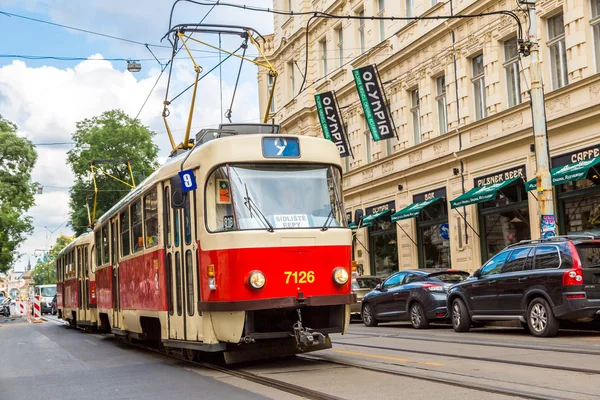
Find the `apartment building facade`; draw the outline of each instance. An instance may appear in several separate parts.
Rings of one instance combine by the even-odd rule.
[[[536,165],[529,99],[529,57],[520,57],[517,50],[517,24],[510,16],[498,15],[459,19],[391,20],[314,19],[310,21],[306,69],[305,30],[309,17],[274,15],[275,32],[266,38],[265,53],[279,73],[275,88],[272,77],[260,70],[258,77],[262,116],[269,92],[273,90],[272,116],[286,134],[322,136],[313,95],[334,89],[336,93],[354,157],[344,158],[343,190],[346,210],[351,220],[358,209],[373,220],[355,230],[354,257],[366,274],[385,276],[399,269],[446,267],[475,271],[484,261],[510,243],[539,237],[540,227],[536,190],[528,190],[526,182],[535,177]],[[536,21],[546,100],[546,114],[550,155],[554,168],[600,157],[600,0],[545,0],[536,2]],[[515,10],[527,35],[528,20],[515,1],[493,0],[466,1],[406,0],[395,2],[382,0],[274,0],[274,8],[293,11],[322,11],[337,15],[414,17],[480,14],[500,10]],[[553,186],[559,234],[600,231],[600,182],[597,169],[591,167],[584,179]],[[397,132],[397,139],[376,142],[372,140],[353,79],[352,70],[370,64],[377,64]],[[475,187],[492,194],[487,200],[453,208],[452,200],[472,194]],[[398,213],[415,204],[417,213]]]

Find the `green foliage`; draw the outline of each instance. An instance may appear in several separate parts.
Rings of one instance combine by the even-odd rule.
[[[33,230],[31,217],[24,215],[34,204],[34,196],[37,186],[31,179],[31,175],[37,156],[34,146],[29,140],[17,136],[17,126],[13,123],[0,116],[0,273],[7,272],[18,258],[16,250],[19,246]]]
[[[53,247],[49,251],[47,261],[37,264],[32,271],[32,276],[36,285],[48,284],[52,284],[56,283],[56,266],[55,262],[60,251],[68,245],[73,239],[72,237],[61,235],[56,241]]]
[[[155,134],[146,127],[140,124],[139,120],[130,118],[122,110],[111,110],[104,113],[100,116],[78,122],[76,131],[72,136],[75,143],[74,148],[68,152],[68,161],[75,175],[75,182],[70,191],[70,222],[77,236],[85,232],[88,225],[88,218],[87,203],[91,214],[93,207],[94,186],[90,179],[90,160],[130,160],[137,185],[143,179],[151,174],[158,166],[157,160],[158,148],[151,140]],[[115,180],[96,171],[96,182],[99,189],[97,203],[96,220],[129,192],[129,187]],[[119,179],[131,183],[129,171],[125,163],[111,163],[109,164],[99,164],[98,167]],[[84,145],[90,145],[90,150],[83,150]]]

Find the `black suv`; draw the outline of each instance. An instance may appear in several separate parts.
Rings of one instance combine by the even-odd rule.
[[[465,332],[470,329],[472,322],[479,323],[487,321],[519,320],[524,328],[529,330],[533,335],[543,337],[555,336],[558,331],[561,320],[589,321],[600,314],[600,241],[591,236],[560,236],[549,239],[523,241],[507,247],[489,260],[468,279],[449,288],[448,307],[451,312],[454,331]]]

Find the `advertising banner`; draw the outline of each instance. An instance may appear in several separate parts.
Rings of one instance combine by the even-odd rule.
[[[353,74],[356,86],[362,106],[364,111],[368,126],[374,141],[386,140],[395,137],[395,127],[388,108],[381,82],[379,81],[379,77],[375,65],[371,65],[353,70]]]
[[[350,156],[351,154],[347,137],[341,115],[338,109],[335,94],[333,91],[329,91],[320,94],[316,94],[315,98],[317,110],[324,137],[332,142],[338,147],[339,153],[342,158]]]

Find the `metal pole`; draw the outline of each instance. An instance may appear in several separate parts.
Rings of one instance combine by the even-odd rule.
[[[536,33],[536,25],[535,4],[533,3],[529,9],[530,28],[529,35],[531,63],[530,68],[531,89],[530,90],[532,114],[533,119],[532,122],[535,141],[536,165],[536,179],[538,194],[538,214],[540,219],[541,229],[541,238],[556,236],[556,225],[554,209],[553,190],[551,179],[549,160],[548,140],[545,117],[545,104],[540,61],[539,56],[539,50]]]

